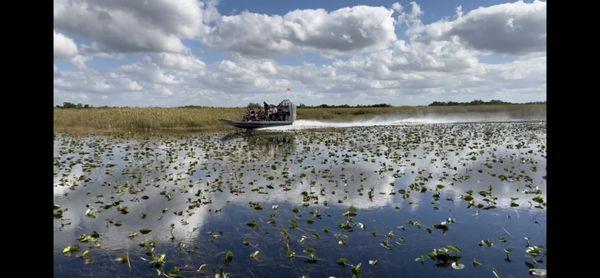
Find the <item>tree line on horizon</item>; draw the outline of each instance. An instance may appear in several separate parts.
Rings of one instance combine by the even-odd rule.
[[[521,103],[516,103],[506,102],[499,100],[481,101],[483,100],[474,100],[470,102],[459,102],[451,101],[445,102],[435,101],[427,106],[447,106],[470,105],[508,105],[531,104],[546,104],[546,101],[541,101]],[[338,105],[331,105],[327,104],[313,105],[299,104],[297,108],[367,108],[392,107],[392,105],[384,103],[378,103],[380,104],[360,105],[354,105],[354,106],[346,104]],[[111,108],[108,106],[93,107],[92,105],[79,103],[64,102],[63,105],[56,105],[56,108],[74,108],[78,109],[85,108]],[[188,105],[177,107],[180,108],[218,108],[220,107],[206,106]],[[250,103],[245,107],[251,108],[255,108],[262,107],[262,105],[258,103]]]
[[[310,105],[300,104],[299,103],[298,108],[352,108],[373,107],[392,107],[392,105],[384,103],[379,103],[381,104],[361,105],[356,105],[352,106],[347,104],[337,105],[332,105],[324,104],[309,106]]]
[[[499,100],[481,101],[483,100],[474,100],[470,102],[456,102],[452,101],[444,102],[435,101],[428,105],[431,106],[447,106],[468,105],[506,105],[527,104],[546,104],[546,101],[529,102],[525,103],[517,103],[507,102]]]
[[[69,102],[64,102],[62,106],[60,105],[56,105],[57,108],[91,108],[92,106],[88,104],[77,103],[77,104]]]

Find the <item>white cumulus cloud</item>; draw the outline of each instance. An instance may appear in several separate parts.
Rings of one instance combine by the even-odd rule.
[[[54,32],[54,56],[61,59],[70,58],[76,56],[78,53],[78,48],[74,41],[70,38],[60,33]]]
[[[362,104],[367,103],[420,104],[442,100],[500,99],[510,101],[544,100],[546,87],[545,22],[545,3],[540,1],[507,3],[465,11],[459,6],[450,12],[456,15],[425,24],[420,20],[427,11],[414,2],[404,5],[395,2],[390,8],[357,6],[328,11],[321,9],[292,10],[282,15],[271,15],[247,12],[229,16],[220,16],[214,2],[180,1],[97,1],[74,0],[58,2],[55,6],[55,58],[69,62],[79,67],[79,71],[65,71],[59,62],[54,69],[55,101],[85,102],[95,105],[170,106],[195,105],[235,106],[262,100],[276,102],[289,97],[295,102],[309,104],[332,103]],[[94,57],[127,60],[107,69],[86,68],[85,62]],[[295,54],[300,61],[286,61],[280,57]],[[320,54],[320,58],[302,61],[306,54]],[[407,37],[397,38],[396,31],[405,32]],[[203,43],[209,49],[197,48],[196,43]],[[185,39],[198,40],[191,43]],[[129,52],[143,52],[134,55]]]
[[[440,40],[448,40],[454,37],[458,38],[461,42],[474,49],[498,53],[505,53],[518,55],[536,52],[545,51],[546,47],[546,2],[536,0],[530,4],[521,1],[477,8],[462,16],[462,9],[457,10],[457,17],[453,20],[440,20],[421,29],[423,33],[423,39]]]
[[[236,15],[222,17],[216,22],[216,26],[205,39],[206,43],[211,46],[250,56],[272,57],[276,55],[292,53],[304,50],[316,51],[328,55],[335,55],[351,53],[367,49],[383,47],[388,43],[396,40],[394,21],[392,17],[393,10],[389,10],[383,7],[356,6],[339,9],[329,12],[323,9],[314,9],[294,10],[282,16],[278,15],[269,15],[247,12]]]
[[[199,2],[195,0],[180,0],[176,1],[162,0],[131,1],[109,0],[97,1],[89,0],[54,0],[54,24],[57,29],[94,40],[102,48],[113,51],[122,52],[148,51],[165,52],[184,52],[187,48],[181,40],[194,38],[208,31],[207,21],[212,20],[216,17],[216,9],[212,3]]]

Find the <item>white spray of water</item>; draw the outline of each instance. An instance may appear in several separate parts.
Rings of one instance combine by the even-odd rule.
[[[291,126],[285,126],[264,128],[264,130],[290,130],[307,129],[330,128],[345,128],[352,127],[375,126],[406,125],[431,124],[458,123],[496,122],[529,121],[542,121],[546,118],[538,115],[531,117],[513,117],[507,113],[482,113],[476,114],[456,113],[452,115],[427,115],[412,117],[397,116],[393,117],[377,117],[372,119],[343,122],[324,121],[312,120],[296,120]]]

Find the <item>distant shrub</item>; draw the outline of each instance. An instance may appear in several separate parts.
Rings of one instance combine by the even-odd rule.
[[[444,102],[435,101],[428,105],[431,106],[447,106],[468,105],[507,105],[528,104],[546,104],[546,102],[545,101],[522,103],[516,103],[506,102],[499,100],[481,101],[483,100],[474,100],[470,102],[456,102],[452,101]]]
[[[324,104],[313,106],[308,106],[304,104],[301,104],[297,107],[302,108],[360,108],[379,107],[392,107],[392,105],[383,103],[379,104],[365,105],[357,105],[353,106],[346,104],[336,105],[332,105]]]
[[[88,104],[84,104],[86,105],[80,103],[76,104],[69,102],[64,102],[62,106],[58,105],[55,107],[60,108],[91,108],[92,106]]]
[[[261,108],[262,106],[261,104],[257,103],[249,103],[247,106],[247,108]]]

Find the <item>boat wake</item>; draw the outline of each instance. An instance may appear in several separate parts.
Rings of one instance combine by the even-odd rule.
[[[332,128],[364,127],[373,126],[413,125],[428,124],[464,123],[507,122],[543,121],[545,121],[545,119],[541,117],[525,118],[516,118],[509,115],[480,115],[467,117],[461,116],[447,116],[443,117],[439,116],[410,117],[402,118],[375,118],[367,120],[352,121],[346,122],[323,121],[313,120],[297,120],[291,125],[285,126],[264,128],[264,130],[294,130],[309,129]]]

